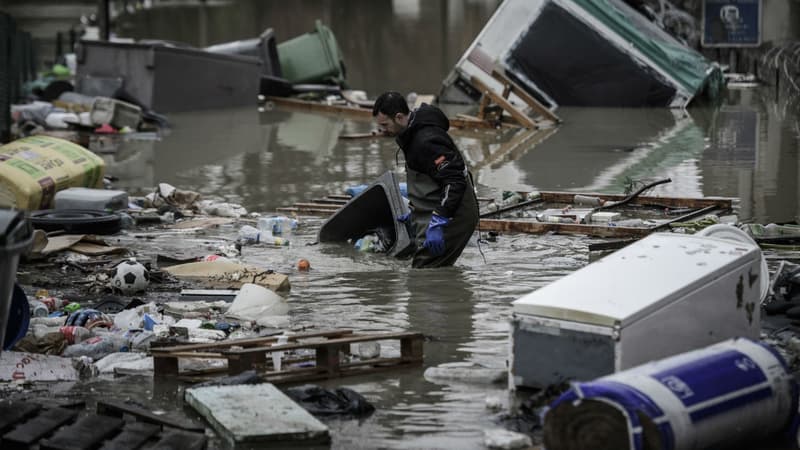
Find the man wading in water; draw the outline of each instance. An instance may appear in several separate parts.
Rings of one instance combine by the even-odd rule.
[[[405,155],[408,192],[412,212],[397,219],[408,224],[415,238],[416,249],[412,264],[413,268],[427,268],[453,265],[462,252],[477,226],[479,219],[478,206],[470,176],[463,157],[448,134],[449,121],[442,111],[431,105],[424,104],[410,112],[405,98],[397,92],[389,91],[380,95],[374,103],[373,116],[381,132],[394,137]]]

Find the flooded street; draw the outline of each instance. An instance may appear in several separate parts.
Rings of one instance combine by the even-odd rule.
[[[322,217],[299,216],[301,225],[288,247],[244,247],[241,259],[291,276],[291,327],[315,329],[349,328],[366,332],[415,331],[426,335],[424,367],[318,383],[330,387],[349,387],[364,395],[377,409],[371,417],[361,420],[323,419],[331,429],[334,449],[483,449],[483,429],[496,427],[495,414],[485,407],[486,396],[507,396],[507,385],[437,384],[422,377],[425,368],[448,362],[472,362],[495,368],[507,367],[510,302],[588,264],[591,238],[547,235],[501,234],[495,242],[470,243],[454,268],[414,271],[409,263],[355,250],[345,245],[315,243]],[[800,221],[800,115],[767,87],[727,91],[720,107],[700,106],[686,111],[653,109],[559,108],[564,124],[508,152],[505,145],[526,131],[455,131],[452,135],[473,169],[480,197],[497,197],[505,190],[551,190],[622,193],[631,183],[671,178],[673,182],[656,187],[651,194],[681,197],[723,196],[739,198],[740,220],[765,223]],[[339,140],[341,134],[365,133],[375,128],[367,121],[254,105],[247,108],[168,114],[172,129],[162,140],[129,142],[114,155],[105,155],[107,173],[116,177],[115,188],[145,194],[160,182],[243,205],[250,211],[262,213],[330,194],[341,194],[349,186],[370,182],[387,170],[402,171],[403,161],[392,138]],[[315,18],[320,18],[334,30],[346,60],[350,87],[366,90],[371,98],[387,89],[437,94],[440,82],[495,9],[499,1],[469,1],[454,14],[451,2],[342,2],[335,12],[328,2],[297,1],[293,3],[246,1],[204,8],[178,6],[122,18],[120,36],[168,39],[204,45],[257,35],[268,23],[281,39],[310,30]],[[130,398],[153,409],[184,410],[181,387],[148,378],[127,377],[113,381],[99,380],[75,387],[72,393]],[[146,256],[215,247],[236,238],[237,228],[229,224],[200,235],[180,235],[168,244],[144,242]],[[303,274],[294,269],[300,257],[310,260],[312,271]],[[202,21],[201,34],[171,24]],[[398,9],[396,3],[417,6]],[[121,244],[137,241],[127,236]]]
[[[412,271],[407,263],[333,244],[312,245],[323,218],[301,216],[301,227],[288,248],[245,247],[244,260],[291,275],[291,319],[294,327],[351,328],[362,331],[416,331],[426,334],[424,367],[371,376],[330,381],[327,386],[347,386],[365,395],[378,410],[366,421],[326,420],[333,433],[333,448],[483,448],[481,430],[492,427],[493,414],[483,406],[487,395],[506,395],[504,385],[435,384],[422,378],[425,367],[464,360],[502,369],[508,356],[508,323],[511,301],[588,263],[588,238],[560,236],[502,235],[494,242],[468,246],[455,268]],[[758,104],[759,90],[732,93],[730,98],[751,100],[712,110],[692,110],[687,113],[652,110],[562,109],[565,124],[537,145],[496,159],[491,156],[513,135],[490,133],[458,133],[456,140],[473,164],[481,195],[496,197],[503,189],[622,192],[628,180],[648,180],[669,177],[674,181],[655,191],[665,195],[697,197],[707,195],[741,197],[742,218],[763,222],[795,220],[798,213],[797,140],[792,134],[792,118],[781,121],[767,110],[747,110]],[[244,204],[250,211],[265,212],[331,193],[342,193],[347,186],[371,181],[386,170],[396,169],[393,140],[337,140],[339,134],[369,131],[370,123],[306,113],[250,108],[232,111],[173,114],[173,133],[161,142],[140,143],[121,152],[109,171],[121,178],[116,184],[123,189],[149,188],[160,181]],[[199,237],[173,242],[176,247],[213,249],[217,243],[236,238],[236,228],[228,226]],[[182,407],[171,388],[152,386],[153,403]],[[300,258],[311,260],[312,272],[300,273],[293,268]],[[743,116],[756,122],[745,124],[726,110],[757,111]],[[116,394],[119,384],[105,386]],[[756,130],[782,130],[777,135]],[[755,147],[748,137],[758,137]]]

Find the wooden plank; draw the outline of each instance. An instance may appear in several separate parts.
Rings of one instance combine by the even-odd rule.
[[[179,367],[178,360],[176,357],[165,355],[165,356],[153,354],[154,366],[154,377],[173,377],[179,375]]]
[[[493,102],[497,104],[507,112],[518,122],[525,128],[533,129],[537,128],[536,123],[529,117],[519,110],[507,100],[492,90],[477,77],[473,76],[471,79],[472,84],[484,95],[489,96]]]
[[[372,120],[372,113],[371,109],[340,105],[332,105],[289,98],[277,97],[266,97],[266,100],[271,102],[275,105],[292,109],[311,112],[335,114],[338,115],[346,115],[355,118],[360,118],[368,120]]]
[[[204,434],[183,432],[179,431],[169,431],[164,433],[160,440],[155,443],[149,450],[173,450],[177,449],[186,450],[203,450],[206,448],[207,438]]]
[[[249,338],[229,340],[212,343],[200,344],[191,344],[167,347],[152,348],[150,352],[154,355],[180,351],[222,349],[226,349],[232,346],[246,347],[277,342],[277,337],[271,336],[269,337]],[[339,337],[353,334],[353,330],[349,329],[331,330],[318,332],[302,333],[288,336],[288,341],[321,337]]]
[[[648,206],[659,206],[677,208],[701,208],[713,205],[726,209],[732,209],[732,199],[719,197],[693,198],[673,197],[639,196],[631,201],[629,204]],[[620,201],[625,199],[628,195],[622,195],[598,193],[589,193],[546,191],[541,191],[540,196],[544,202],[572,204],[574,200],[574,195],[580,195],[598,197],[605,201]],[[525,192],[520,192],[520,194],[528,194]]]
[[[132,405],[117,401],[97,401],[97,413],[108,416],[119,417],[123,417],[123,415],[129,415],[134,417],[139,421],[161,426],[165,426],[188,431],[199,432],[203,432],[205,428],[191,421],[175,419],[164,415],[157,415],[145,409]]]
[[[481,219],[479,223],[479,230],[484,231],[511,232],[535,234],[542,234],[552,232],[557,234],[584,235],[596,237],[614,237],[618,238],[631,237],[643,237],[652,232],[650,228],[618,227],[609,227],[601,225],[568,224],[513,220]]]
[[[332,105],[289,98],[273,97],[266,97],[266,100],[272,102],[274,105],[290,109],[311,112],[338,115],[344,115],[355,119],[372,120],[372,113],[371,109],[360,108],[342,105]],[[456,118],[450,118],[450,126],[454,128],[483,128],[494,129],[496,125],[483,121],[466,121]]]
[[[124,421],[120,418],[100,415],[89,415],[69,426],[61,429],[50,438],[45,440],[40,443],[40,450],[89,450],[95,447],[108,438],[116,434],[118,430],[122,429],[124,425]]]
[[[279,207],[275,210],[284,213],[294,213],[292,214],[300,213],[318,215],[324,216],[331,215],[334,211],[328,210],[330,209],[310,208],[284,207]]]
[[[405,359],[417,360],[422,360],[423,356],[423,335],[416,335],[403,338],[401,340],[401,356]]]
[[[131,423],[127,423],[121,433],[103,445],[99,450],[133,450],[138,449],[156,435],[161,432],[161,427],[155,425],[142,422],[135,422]]]
[[[341,345],[327,345],[327,346],[316,348],[316,367],[324,371],[330,378],[338,375],[340,371],[339,365],[340,363],[340,356],[339,354],[342,347]]]
[[[349,200],[344,200],[328,198],[315,198],[317,199],[312,199],[312,203],[323,204],[333,204],[342,205],[346,204]]]
[[[716,205],[711,205],[704,208],[691,212],[670,220],[667,222],[654,227],[652,231],[656,231],[664,229],[669,229],[672,224],[687,221],[703,215],[708,214],[718,209]]]
[[[508,88],[512,92],[516,95],[541,116],[556,123],[560,123],[561,120],[558,116],[543,105],[526,91],[505,75],[502,71],[496,67],[491,71],[491,76]],[[504,93],[504,98],[508,95]]]
[[[337,374],[330,376],[326,371],[315,368],[310,368],[298,369],[282,372],[270,372],[261,375],[265,381],[276,385],[287,384],[295,384],[303,382],[372,374],[390,371],[395,371],[407,368],[418,366],[422,364],[422,360],[407,360],[403,358],[385,358],[380,360],[365,362],[348,363],[347,365],[341,365]]]
[[[7,449],[28,449],[29,446],[37,442],[43,437],[49,434],[64,424],[73,420],[78,415],[77,411],[70,410],[62,408],[45,409],[41,414],[3,435],[0,448]]]
[[[229,375],[236,375],[245,371],[253,369],[258,366],[265,367],[266,365],[266,354],[263,352],[258,352],[256,353],[252,353],[240,355],[227,356],[228,363],[227,363]]]
[[[336,211],[341,208],[341,205],[322,203],[311,203],[299,202],[294,204],[295,207],[302,208],[312,208],[325,210]]]
[[[2,434],[13,428],[16,424],[33,416],[41,410],[42,406],[36,403],[24,402],[4,402],[0,404],[0,434]]]
[[[345,344],[383,340],[393,340],[407,338],[421,337],[421,333],[405,332],[397,333],[383,333],[367,335],[355,335],[348,337],[311,342],[288,344],[265,347],[239,349],[224,351],[223,353],[227,355],[235,355],[264,352],[269,353],[275,351],[281,351],[303,349],[316,349],[331,346],[337,346],[341,344]]]

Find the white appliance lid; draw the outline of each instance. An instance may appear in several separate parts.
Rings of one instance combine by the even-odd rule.
[[[512,303],[515,313],[607,326],[612,326],[617,323],[625,325],[683,296],[691,286],[710,282],[722,273],[762,255],[758,246],[724,239],[668,233],[656,233],[649,236],[520,298]]]

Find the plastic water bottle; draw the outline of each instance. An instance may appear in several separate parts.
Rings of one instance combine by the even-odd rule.
[[[282,359],[284,352],[282,351],[271,352],[272,362],[273,360],[273,366],[275,371],[280,371],[282,366]],[[282,335],[277,337],[277,341],[274,345],[283,345],[287,344],[288,340],[288,336]]]
[[[258,228],[263,232],[267,231],[275,235],[281,235],[285,233],[290,233],[297,229],[298,221],[285,216],[270,216],[268,217],[263,217],[258,220]]]
[[[357,240],[355,244],[355,248],[363,252],[369,252],[374,250],[375,237],[371,235],[365,235],[365,236]]]
[[[58,329],[64,336],[68,344],[75,344],[80,343],[87,340],[92,337],[93,337],[93,333],[85,327],[75,326],[65,326]]]
[[[605,202],[601,199],[599,197],[576,194],[573,199],[573,203],[577,205],[584,205],[588,206],[597,207],[602,206]]]
[[[40,301],[36,300],[29,300],[29,303],[31,311],[31,315],[34,317],[47,317],[50,312],[48,308],[45,304]]]
[[[67,357],[75,357],[86,356],[91,358],[96,361],[112,353],[119,352],[125,352],[129,350],[129,345],[126,339],[120,337],[117,338],[111,335],[97,336],[88,339],[80,343],[68,346],[64,351],[62,356]]]

